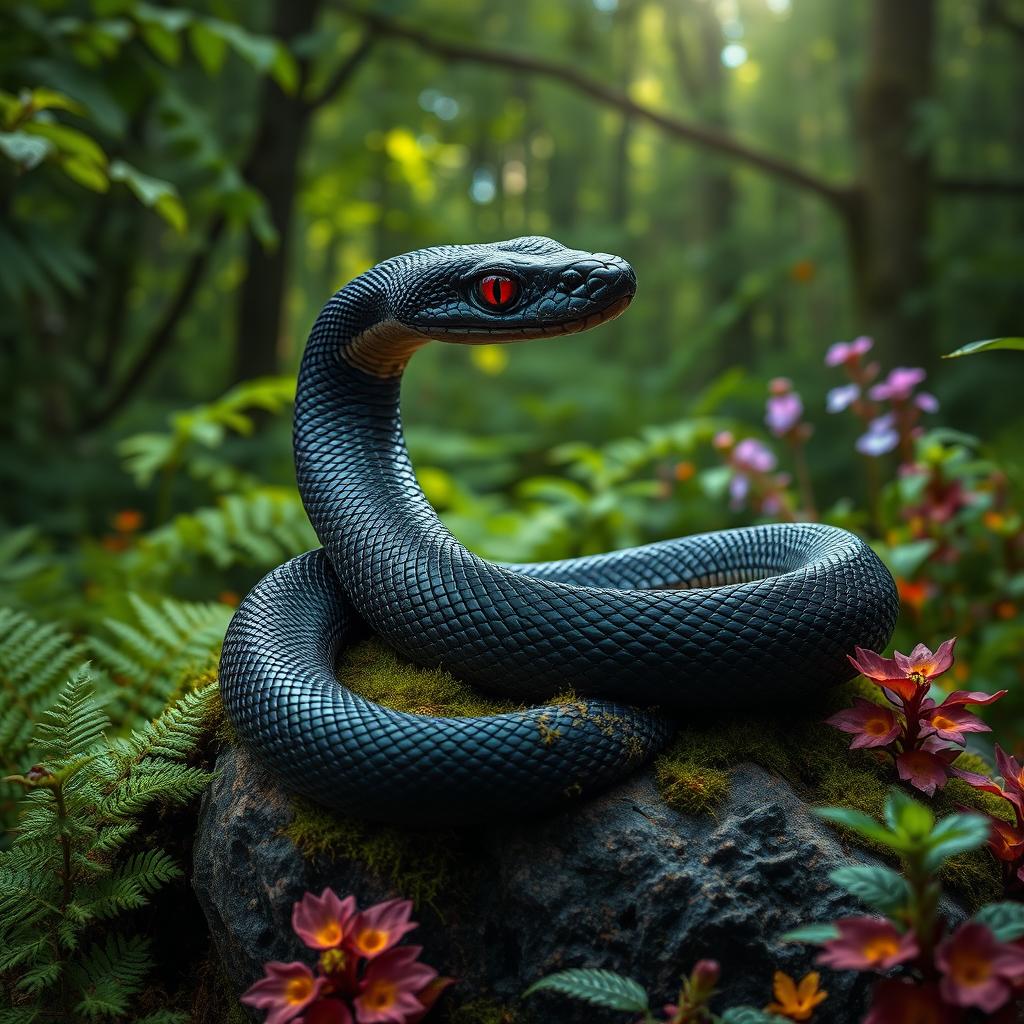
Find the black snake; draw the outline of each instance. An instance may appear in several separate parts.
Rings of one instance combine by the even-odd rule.
[[[419,487],[406,451],[399,414],[400,376],[411,354],[430,339],[464,344],[520,341],[574,333],[619,315],[635,293],[632,267],[614,255],[573,251],[547,238],[528,237],[495,244],[431,248],[386,260],[339,290],[324,307],[312,329],[297,383],[294,441],[299,490],[323,548],[297,557],[268,574],[242,602],[226,635],[219,674],[226,712],[238,735],[290,788],[343,811],[379,820],[413,823],[465,822],[541,808],[567,796],[593,791],[632,771],[664,743],[672,728],[664,713],[698,718],[707,709],[745,708],[799,698],[853,675],[845,656],[856,645],[879,650],[891,636],[899,605],[891,576],[868,546],[849,532],[819,524],[777,524],[692,536],[596,556],[532,565],[496,565],[469,552],[441,523]],[[446,667],[463,680],[524,702],[545,701],[571,689],[577,697],[495,716],[444,718],[393,712],[347,690],[334,675],[339,650],[367,627],[417,665]]]

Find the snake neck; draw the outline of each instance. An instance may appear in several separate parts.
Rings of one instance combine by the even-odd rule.
[[[388,519],[438,526],[436,514],[420,489],[407,453],[400,415],[400,388],[403,370],[412,354],[429,340],[392,319],[369,273],[338,292],[322,311],[312,329],[299,372],[294,429],[294,445],[298,486],[307,513],[321,543],[336,562],[347,540],[353,540],[356,529],[374,521],[384,535]]]

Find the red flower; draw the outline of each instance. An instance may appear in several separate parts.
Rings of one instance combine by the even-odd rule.
[[[949,669],[953,663],[953,649],[956,637],[946,641],[934,652],[922,644],[918,644],[908,656],[896,651],[892,659],[887,659],[873,652],[859,647],[855,648],[855,657],[848,656],[851,663],[862,674],[873,681],[883,684],[883,689],[892,690],[906,701],[916,697],[922,688]]]
[[[252,1007],[269,1011],[264,1024],[284,1024],[292,1020],[315,1000],[326,983],[325,978],[314,978],[312,971],[304,964],[297,962],[290,963],[270,962],[265,965],[265,975],[241,996],[241,1002]]]
[[[886,746],[898,737],[901,731],[901,723],[894,713],[889,709],[862,698],[855,698],[855,706],[842,711],[826,719],[826,723],[848,733],[855,734],[850,745],[851,749]]]
[[[989,847],[996,858],[1007,863],[1013,863],[1024,858],[1024,830],[1020,829],[1001,819],[989,816],[992,827],[989,840]],[[1023,864],[1020,871],[1024,871]]]
[[[936,790],[945,786],[949,773],[949,763],[960,753],[954,749],[936,750],[917,749],[903,752],[896,757],[897,772],[900,778],[928,796],[933,796]]]
[[[818,963],[841,970],[872,970],[885,971],[896,965],[912,959],[918,955],[919,949],[915,935],[910,931],[901,934],[890,921],[884,918],[862,917],[839,919],[835,922],[840,934],[838,938],[827,941],[817,959]]]
[[[931,702],[926,700],[922,706],[922,724],[925,735],[931,733],[944,740],[962,745],[966,743],[966,734],[991,731],[990,727],[974,714],[959,706],[951,706],[945,701],[937,707]]]
[[[950,1004],[963,1007],[977,1007],[989,1014],[1004,1005],[1010,997],[1013,986],[1024,979],[1024,949],[997,940],[989,928],[979,923],[967,922],[936,950],[936,965],[944,974],[939,986],[943,998]]]
[[[436,971],[417,960],[422,947],[406,947],[392,949],[370,961],[359,994],[355,1000],[356,1017],[359,1024],[376,1024],[386,1022],[402,1024],[415,1015],[421,1015],[425,1008],[417,995],[429,986],[437,976]]]
[[[937,986],[933,984],[917,984],[908,979],[887,979],[879,982],[875,987],[870,1010],[863,1024],[952,1024],[959,1019],[958,1013],[943,1003]]]
[[[298,937],[309,947],[315,949],[330,949],[338,947],[349,936],[349,927],[356,910],[356,901],[352,895],[342,900],[329,888],[324,888],[320,896],[307,893],[293,906],[292,927]]]
[[[301,1018],[297,1019],[293,1024],[352,1024],[353,1019],[349,1007],[339,999],[324,998],[317,1001],[309,1006]]]
[[[412,901],[396,899],[373,906],[358,914],[352,921],[348,941],[352,949],[362,957],[373,958],[392,948],[406,933],[416,928],[417,924],[409,920],[413,906]]]

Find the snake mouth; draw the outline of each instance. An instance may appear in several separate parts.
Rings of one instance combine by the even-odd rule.
[[[547,321],[523,322],[516,324],[497,324],[487,327],[480,325],[454,326],[439,324],[411,324],[417,331],[438,341],[460,344],[509,344],[518,342],[573,334],[596,327],[617,317],[628,307],[633,298],[633,294],[625,294],[588,313],[571,319]]]

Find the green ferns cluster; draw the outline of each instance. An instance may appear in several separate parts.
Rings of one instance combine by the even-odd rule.
[[[121,924],[120,919],[144,906],[156,891],[182,874],[179,866],[166,851],[153,846],[142,825],[142,815],[156,807],[182,806],[194,800],[209,781],[209,774],[188,763],[219,714],[219,698],[214,684],[185,694],[154,721],[124,737],[108,738],[109,721],[96,697],[87,670],[74,672],[50,710],[41,715],[29,747],[35,764],[7,780],[26,791],[14,840],[0,859],[0,1024],[125,1020],[130,1014],[134,1024],[184,1024],[188,1015],[168,1009],[137,1013],[135,1004],[152,966],[148,939]]]

